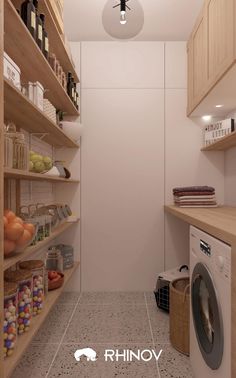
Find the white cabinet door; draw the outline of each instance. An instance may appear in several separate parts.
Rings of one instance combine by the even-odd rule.
[[[87,291],[106,290],[115,291],[152,290],[155,284],[158,272],[162,271],[164,267],[164,214],[163,210],[164,198],[164,90],[149,89],[83,89],[82,96],[82,110],[84,129],[81,149],[82,157],[82,266],[82,289]]]

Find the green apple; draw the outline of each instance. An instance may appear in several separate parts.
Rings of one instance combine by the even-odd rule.
[[[30,159],[33,163],[38,162],[43,162],[43,158],[42,155],[38,154],[32,154]]]
[[[34,168],[34,165],[32,161],[30,161],[29,164],[29,169],[31,172]]]
[[[34,164],[34,169],[37,173],[41,173],[41,172],[45,171],[45,166],[43,162],[41,161],[36,161]]]

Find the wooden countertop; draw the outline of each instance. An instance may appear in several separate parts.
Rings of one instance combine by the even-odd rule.
[[[231,245],[236,243],[236,207],[221,206],[217,208],[180,208],[176,206],[172,205],[165,205],[165,211],[190,224],[202,230],[227,243]]]

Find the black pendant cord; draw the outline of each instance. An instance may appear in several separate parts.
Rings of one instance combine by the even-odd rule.
[[[129,0],[120,0],[122,1],[118,4],[114,6],[113,7],[113,8],[120,7],[120,11],[124,11],[125,12],[127,7],[128,10],[132,10],[131,9],[127,4],[128,1],[131,1]]]

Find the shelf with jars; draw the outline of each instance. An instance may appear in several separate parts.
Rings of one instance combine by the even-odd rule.
[[[64,283],[62,287],[56,290],[49,292],[46,297],[43,305],[43,309],[40,315],[33,317],[31,322],[30,329],[26,332],[19,336],[19,339],[14,350],[13,354],[9,357],[5,359],[4,364],[4,378],[10,377],[14,369],[24,354],[26,349],[34,337],[41,326],[64,289],[65,286],[69,281],[73,274],[79,267],[79,262],[75,262],[73,268],[69,269],[64,272]],[[7,289],[12,290],[12,295],[14,295],[14,288],[12,283],[12,287]]]

